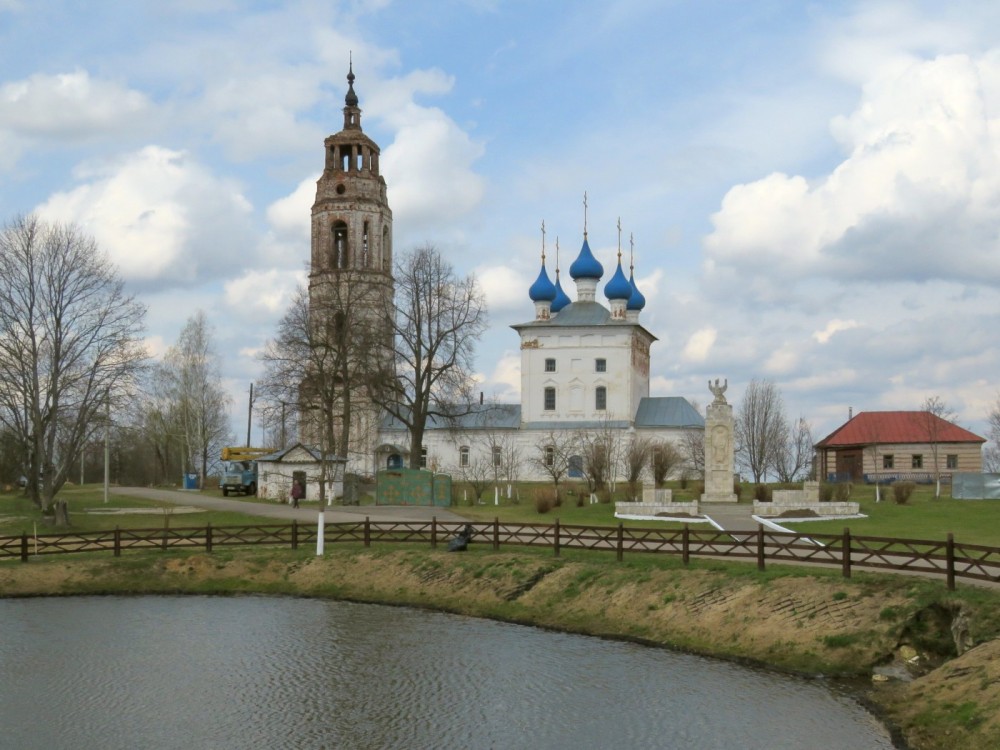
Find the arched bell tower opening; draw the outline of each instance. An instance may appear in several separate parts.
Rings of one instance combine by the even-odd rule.
[[[392,213],[388,205],[386,183],[379,171],[379,146],[362,131],[360,103],[354,89],[353,65],[349,66],[348,89],[345,99],[343,129],[324,140],[325,161],[312,209],[309,302],[310,324],[330,356],[302,374],[301,399],[303,442],[332,451],[348,459],[348,470],[371,474],[378,413],[370,394],[370,375],[388,372],[393,292],[392,263]]]

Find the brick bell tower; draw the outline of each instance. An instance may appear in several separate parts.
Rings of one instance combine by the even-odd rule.
[[[374,351],[385,351],[390,340],[393,291],[392,214],[388,204],[386,183],[379,171],[379,146],[362,131],[360,102],[353,88],[355,78],[352,63],[347,76],[348,90],[345,98],[343,130],[324,139],[325,161],[311,213],[311,259],[309,279],[309,308],[311,325],[325,326],[333,349],[342,348],[328,359],[339,363],[323,372],[307,372],[302,385],[305,396],[325,386],[317,379],[334,378],[334,385],[329,392],[348,392],[350,403],[346,410],[342,398],[334,410],[333,425],[327,425],[316,409],[303,408],[303,441],[318,446],[327,446],[348,459],[348,470],[368,474],[374,471],[374,443],[379,413],[361,376],[372,369],[371,361],[362,361]],[[346,448],[339,437],[345,418],[352,424]]]

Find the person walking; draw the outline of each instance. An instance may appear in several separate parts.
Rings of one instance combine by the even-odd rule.
[[[304,498],[304,488],[297,478],[293,482],[291,490],[291,503],[293,508],[299,508],[299,501]]]

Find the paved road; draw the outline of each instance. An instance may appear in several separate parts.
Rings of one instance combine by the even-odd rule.
[[[150,499],[218,511],[243,513],[271,519],[313,521],[317,518],[318,505],[307,506],[296,509],[287,504],[251,501],[209,496],[194,492],[136,487],[110,487],[111,494]],[[324,514],[325,523],[361,521],[367,516],[373,521],[429,521],[435,517],[440,521],[461,522],[465,519],[444,508],[419,506],[328,506]]]

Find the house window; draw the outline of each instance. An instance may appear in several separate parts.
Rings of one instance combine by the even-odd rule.
[[[595,359],[595,371],[601,373],[606,372],[606,359],[602,358]]]
[[[544,460],[545,466],[550,467],[554,466],[555,456],[555,451],[554,446],[546,446],[544,450]]]
[[[470,450],[468,446],[461,446],[459,449],[459,461],[460,467],[465,468],[469,467],[470,459]]]
[[[922,454],[913,454],[911,460],[911,468],[916,469],[923,469],[923,458]]]
[[[554,387],[546,387],[544,390],[544,410],[549,411],[554,411],[556,407],[556,391]]]
[[[544,372],[556,372],[556,360],[553,358],[546,358],[544,365]]]
[[[493,467],[500,467],[502,464],[502,450],[500,446],[493,446],[492,451]]]
[[[948,454],[946,457],[946,468],[951,469],[958,469],[958,454]]]
[[[894,457],[892,454],[882,455],[882,469],[894,469]]]
[[[607,406],[607,394],[605,386],[597,386],[595,393],[595,406],[596,410],[606,410]]]
[[[421,447],[420,468],[427,468],[427,460],[428,452],[426,447]]]

